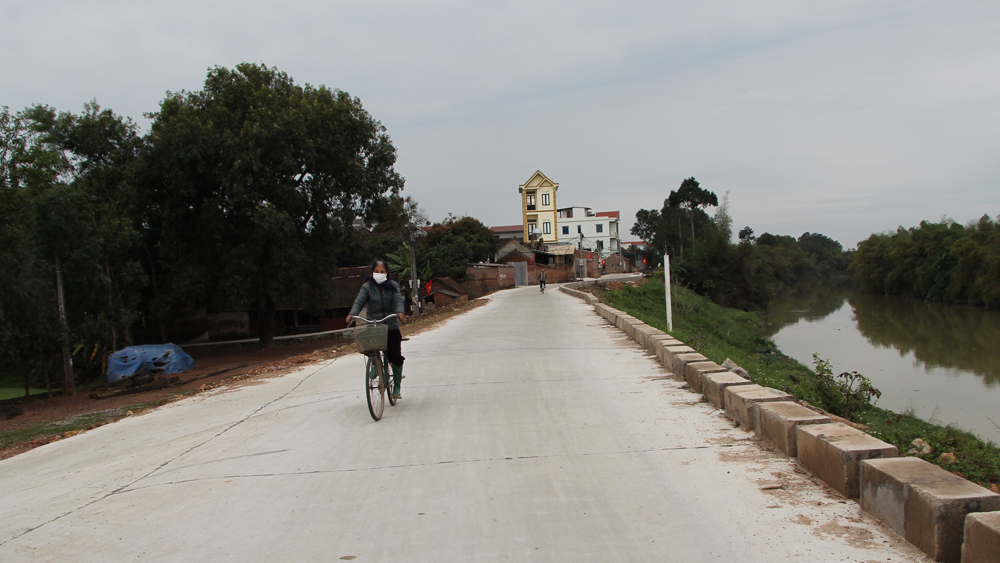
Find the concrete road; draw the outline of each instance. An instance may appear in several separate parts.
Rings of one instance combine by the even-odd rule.
[[[552,288],[543,295],[529,287],[497,293],[489,303],[405,343],[404,400],[377,423],[369,418],[363,393],[363,357],[354,354],[256,385],[207,394],[57,442],[0,463],[0,561],[324,561],[345,560],[393,562],[448,561],[760,561],[925,561],[923,557],[860,512],[857,505],[825,490],[784,459],[763,450],[671,377],[650,358],[581,302]]]

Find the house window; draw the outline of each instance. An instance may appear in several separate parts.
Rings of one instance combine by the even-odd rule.
[[[551,223],[549,222],[543,222],[543,234],[551,234]]]
[[[564,235],[568,235],[569,233],[569,226],[563,226],[562,229],[562,234]]]
[[[526,202],[527,210],[535,210],[535,195],[532,193],[526,195]]]
[[[533,222],[529,222],[527,225],[527,229],[529,236],[533,233],[536,228],[537,224]]]
[[[579,225],[577,227],[577,232],[578,234],[582,234],[582,227],[583,226]]]
[[[550,204],[549,198],[549,194],[544,192],[541,196],[541,204],[544,206],[549,206]]]
[[[599,239],[597,241],[597,246],[599,250],[603,250],[604,246],[604,241]]]
[[[596,232],[598,233],[602,233],[603,231],[603,224],[596,224]]]

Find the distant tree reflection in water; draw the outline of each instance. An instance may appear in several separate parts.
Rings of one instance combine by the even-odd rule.
[[[1000,311],[988,310],[978,307],[945,304],[910,298],[869,294],[841,282],[837,284],[818,284],[798,287],[779,296],[767,311],[763,334],[770,339],[783,328],[801,321],[812,322],[820,320],[837,311],[846,301],[850,305],[857,330],[873,347],[896,349],[902,358],[909,353],[926,367],[962,370],[982,377],[988,386],[1000,385]]]
[[[988,311],[978,307],[944,304],[908,298],[892,297],[854,292],[848,298],[858,329],[872,346],[896,349],[902,356],[912,352],[913,356],[928,367],[955,368],[973,373],[984,378],[989,385],[1000,383],[1000,311]]]

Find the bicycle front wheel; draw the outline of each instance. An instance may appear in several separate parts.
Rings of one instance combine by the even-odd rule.
[[[383,363],[380,354],[376,353],[367,356],[365,378],[367,402],[370,414],[376,422],[381,419],[384,409],[385,387],[385,377]]]

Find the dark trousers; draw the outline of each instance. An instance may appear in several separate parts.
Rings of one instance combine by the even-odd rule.
[[[386,356],[390,364],[402,366],[405,359],[401,353],[401,349],[402,335],[400,329],[388,330]]]

